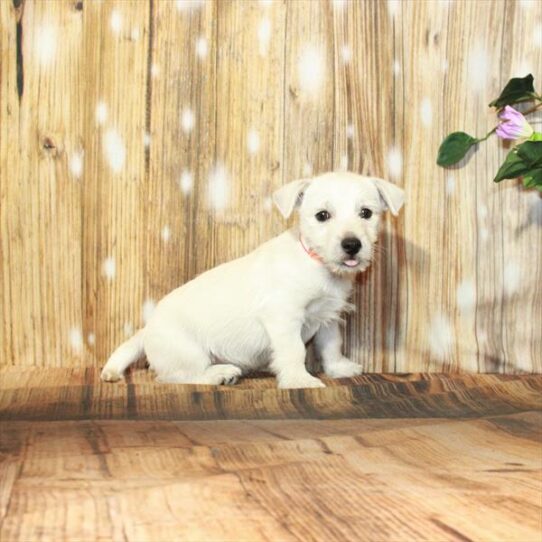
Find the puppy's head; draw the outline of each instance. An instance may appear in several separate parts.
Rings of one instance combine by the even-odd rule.
[[[359,272],[365,270],[371,262],[378,233],[379,224],[382,213],[387,210],[397,215],[404,202],[403,190],[393,184],[378,178],[361,176],[353,173],[327,173],[311,179],[303,179],[291,182],[276,191],[273,195],[274,202],[284,217],[288,218],[296,208],[299,213],[299,225],[301,237],[305,245],[316,253],[322,261],[332,272],[341,274]]]

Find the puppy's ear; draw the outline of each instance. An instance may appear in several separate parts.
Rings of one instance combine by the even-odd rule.
[[[288,218],[292,213],[295,207],[299,205],[302,197],[303,191],[309,183],[309,179],[300,179],[288,183],[274,192],[272,196],[273,201],[284,218]]]
[[[404,203],[404,191],[394,184],[379,178],[372,178],[375,184],[383,201],[394,216],[397,216]]]

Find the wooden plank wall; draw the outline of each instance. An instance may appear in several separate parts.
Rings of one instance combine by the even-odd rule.
[[[381,241],[382,249],[373,268],[358,281],[354,300],[359,309],[346,325],[347,351],[369,371],[542,371],[542,198],[513,181],[494,186],[491,179],[507,149],[493,138],[462,168],[445,171],[435,165],[436,150],[445,133],[461,128],[480,136],[496,122],[487,105],[509,78],[531,72],[542,89],[542,2],[532,1],[280,1],[57,0],[53,1],[3,0],[0,4],[0,220],[1,280],[0,365],[45,366],[101,365],[114,345],[141,325],[159,297],[206,268],[242,254],[286,227],[268,200],[272,191],[293,178],[334,169],[345,169],[387,177],[406,189],[406,207],[398,220],[387,219]]]

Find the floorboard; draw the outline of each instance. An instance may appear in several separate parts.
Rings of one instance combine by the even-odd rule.
[[[0,541],[60,540],[201,541],[454,541],[539,542],[542,529],[542,376],[457,375],[366,375],[352,380],[329,381],[326,389],[297,392],[276,390],[270,378],[247,379],[237,388],[155,385],[146,371],[137,370],[121,384],[101,384],[94,370],[25,371],[18,376],[13,368],[0,371]]]

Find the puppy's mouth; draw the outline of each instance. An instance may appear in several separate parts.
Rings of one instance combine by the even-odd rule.
[[[353,258],[351,257],[346,257],[346,258],[339,260],[332,261],[327,264],[330,270],[334,273],[342,275],[354,275],[361,272],[365,271],[371,262],[362,257]]]
[[[357,273],[365,271],[371,263],[371,259],[363,256],[365,255],[359,254],[353,257],[351,256],[346,256],[335,264],[338,272],[349,273]]]
[[[342,261],[341,265],[346,267],[349,268],[353,269],[359,266],[361,262],[360,261],[360,260],[356,258],[354,259],[347,259]]]

